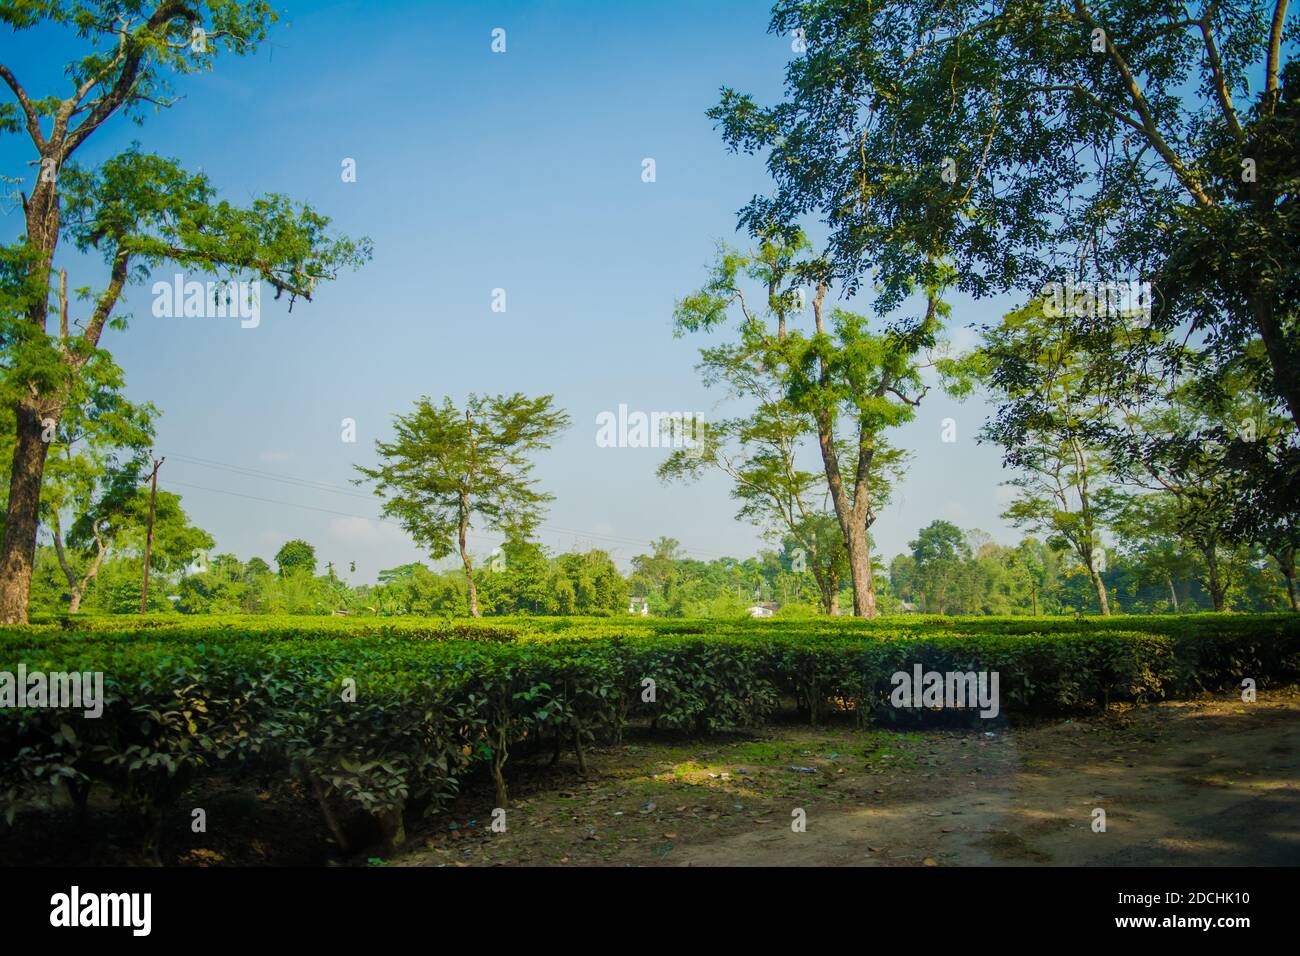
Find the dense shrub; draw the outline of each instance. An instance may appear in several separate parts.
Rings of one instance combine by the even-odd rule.
[[[64,709],[0,709],[0,804],[11,821],[22,802],[59,784],[82,806],[90,786],[105,786],[142,819],[150,847],[159,821],[186,788],[210,773],[265,779],[288,774],[317,802],[336,842],[347,844],[340,815],[357,810],[375,817],[390,843],[400,842],[405,808],[441,809],[476,767],[492,774],[501,806],[507,801],[505,769],[511,753],[542,747],[573,749],[581,767],[590,741],[617,737],[628,719],[644,719],[661,728],[703,732],[760,724],[784,704],[796,703],[814,723],[838,708],[864,721],[901,716],[889,703],[893,674],[921,664],[926,671],[998,671],[1002,712],[1055,713],[1121,700],[1142,701],[1231,688],[1252,677],[1260,688],[1300,678],[1300,619],[1293,615],[1192,616],[1079,621],[902,618],[884,621],[718,622],[603,619],[493,622],[274,618],[140,619],[127,631],[122,620],[87,619],[0,630],[0,671],[87,671],[104,673],[104,712],[97,720]]]

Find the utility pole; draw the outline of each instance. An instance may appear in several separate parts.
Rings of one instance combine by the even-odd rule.
[[[151,549],[153,537],[153,525],[158,471],[165,459],[153,459],[151,450],[150,457],[153,462],[151,477],[151,486],[144,557],[144,564],[142,594],[140,608],[140,613],[145,614],[147,610]]]

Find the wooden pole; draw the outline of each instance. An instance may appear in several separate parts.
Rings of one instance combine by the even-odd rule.
[[[165,457],[161,459],[153,459],[153,465],[151,477],[151,486],[147,525],[147,532],[145,545],[142,593],[140,608],[140,614],[146,614],[147,608],[153,527],[158,471],[161,465],[165,461]]]

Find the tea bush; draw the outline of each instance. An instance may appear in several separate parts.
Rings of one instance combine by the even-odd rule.
[[[91,787],[105,787],[142,822],[146,848],[155,851],[159,822],[185,791],[214,773],[237,779],[293,778],[319,806],[325,827],[346,848],[344,817],[358,812],[373,816],[390,844],[401,843],[403,812],[415,806],[436,813],[480,767],[495,780],[498,805],[507,805],[506,767],[512,752],[571,749],[585,770],[585,750],[593,741],[617,739],[630,719],[691,733],[757,725],[785,706],[797,706],[813,723],[844,710],[861,722],[904,717],[890,703],[894,674],[920,664],[925,671],[998,672],[1003,712],[1051,714],[1119,701],[1144,701],[1238,687],[1248,677],[1261,688],[1300,679],[1300,616],[1190,615],[1100,620],[898,618],[881,621],[672,621],[637,619],[518,619],[468,622],[401,619],[205,618],[75,618],[0,631],[0,672],[101,672],[104,676],[103,716],[50,708],[0,708],[0,804],[10,822],[27,800],[62,785],[81,808]]]

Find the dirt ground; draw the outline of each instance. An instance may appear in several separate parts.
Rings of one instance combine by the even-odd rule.
[[[349,865],[396,866],[553,865],[707,866],[712,865],[846,866],[1079,865],[1300,865],[1300,687],[1262,692],[1254,704],[1226,697],[1112,709],[1103,715],[1071,719],[984,722],[967,729],[856,729],[848,719],[818,728],[791,722],[703,739],[630,728],[622,745],[590,749],[587,777],[580,776],[571,753],[552,768],[546,758],[512,758],[506,768],[511,791],[504,832],[492,832],[494,794],[486,773],[472,779],[450,811],[422,819],[408,814],[406,842],[395,854],[361,851],[343,862],[326,838],[315,804],[295,781],[208,781],[201,792],[187,793],[167,822],[161,862],[181,866]],[[150,863],[139,851],[139,837],[106,793],[96,793],[85,827],[72,827],[65,797],[0,829],[0,865]],[[205,807],[209,829],[193,833],[189,806]],[[1105,832],[1093,831],[1095,810],[1105,811]]]
[[[553,768],[511,763],[513,790],[503,832],[492,832],[491,788],[472,787],[435,827],[413,828],[404,852],[371,865],[901,866],[1024,865],[1300,865],[1300,689],[1263,692],[1255,703],[1221,698],[1112,709],[1104,716],[957,730],[902,731],[787,725],[702,741],[631,732],[625,744],[593,751],[585,780],[565,762]],[[1093,829],[1096,810],[1105,811],[1105,832]],[[800,833],[793,826],[800,810],[806,826]]]

